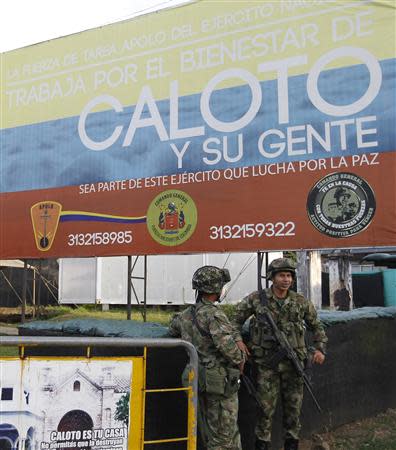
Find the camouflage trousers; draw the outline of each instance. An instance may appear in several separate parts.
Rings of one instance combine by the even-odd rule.
[[[208,439],[207,446],[207,450],[241,450],[241,445],[240,436],[237,423],[238,409],[238,392],[229,397],[213,394],[209,394],[203,393],[200,402],[203,409],[203,415],[206,422],[206,430]]]
[[[278,398],[280,397],[282,403],[283,417],[283,426],[286,438],[298,439],[301,427],[300,418],[303,396],[303,380],[296,372],[292,365],[289,361],[282,361],[279,365],[277,370],[270,369],[261,364],[257,364],[257,392],[265,408],[265,412],[259,418],[256,428],[256,435],[258,439],[270,442],[273,416],[275,411]]]

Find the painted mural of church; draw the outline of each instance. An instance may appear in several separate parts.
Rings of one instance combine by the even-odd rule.
[[[21,361],[0,361],[0,450],[42,450],[42,444],[70,440],[70,436],[82,436],[84,430],[92,430],[117,429],[119,434],[126,437],[120,447],[127,448],[127,433],[128,413],[121,418],[116,412],[120,399],[129,396],[132,372],[132,363],[128,361],[100,360],[80,361],[35,361],[31,360]],[[95,450],[95,445],[88,445],[83,448]],[[77,444],[67,449],[81,449]]]

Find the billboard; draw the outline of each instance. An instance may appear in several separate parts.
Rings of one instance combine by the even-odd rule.
[[[2,54],[2,101],[0,191],[1,210],[0,257],[5,258],[96,256],[266,250],[396,246],[396,169],[395,108],[396,86],[395,44],[396,5],[387,1],[248,1],[216,2],[205,0]]]
[[[0,448],[25,448],[41,450],[49,449],[126,450],[138,448],[141,442],[142,396],[143,365],[141,358],[65,359],[58,358],[46,359],[29,358],[25,360],[17,359],[0,359],[1,382],[0,417]]]

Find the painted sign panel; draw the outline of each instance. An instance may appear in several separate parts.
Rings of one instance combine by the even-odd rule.
[[[2,54],[1,207],[1,254],[2,258],[176,253],[382,246],[396,245],[396,107],[395,21],[396,5],[387,1],[340,1],[215,2],[203,0],[188,5]]]
[[[100,360],[36,360],[32,359],[20,360],[0,360],[1,385],[0,414],[0,448],[25,448],[43,450],[49,449],[122,450],[137,448],[140,441],[141,391],[136,385],[141,378],[138,361],[136,374],[134,361],[107,358]],[[129,414],[133,407],[133,415]]]

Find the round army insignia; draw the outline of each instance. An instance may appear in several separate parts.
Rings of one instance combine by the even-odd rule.
[[[181,244],[188,240],[195,230],[197,222],[197,211],[195,203],[189,195],[182,191],[178,190],[169,190],[159,193],[152,201],[147,212],[147,224],[148,230],[153,239],[162,245],[171,246],[176,246]]]
[[[354,174],[341,172],[328,175],[317,182],[310,191],[307,200],[307,208],[308,216],[313,226],[319,230],[323,234],[336,238],[340,238],[352,236],[364,230],[370,223],[375,213],[376,205],[374,194],[369,184],[362,178]]]

